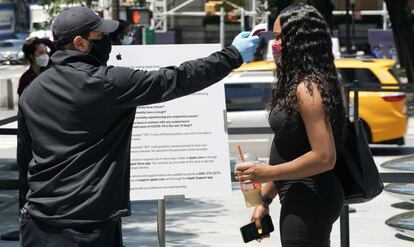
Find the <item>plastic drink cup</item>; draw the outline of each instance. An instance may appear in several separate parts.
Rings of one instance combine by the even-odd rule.
[[[253,207],[261,204],[262,202],[262,198],[261,194],[262,186],[260,183],[244,184],[241,183],[241,189],[243,193],[245,201],[247,207]],[[253,166],[254,164],[261,163],[255,155],[249,154],[246,153],[243,158],[244,161],[239,157],[238,161],[237,159],[237,164],[242,164],[248,166]]]

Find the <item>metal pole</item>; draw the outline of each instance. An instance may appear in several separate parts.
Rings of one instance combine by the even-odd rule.
[[[388,17],[387,12],[388,14],[385,1],[383,1],[383,12],[382,16],[383,20],[383,30],[387,30],[387,19]]]
[[[243,7],[241,10],[241,20],[240,18],[241,26],[241,30],[242,32],[245,31],[245,10]]]
[[[7,101],[8,109],[14,109],[13,90],[12,83],[12,80],[11,79],[7,79]]]
[[[352,27],[352,34],[351,38],[353,44],[354,43],[355,37],[355,20],[354,16],[355,10],[355,2],[353,2],[351,3],[352,15],[351,25]]]
[[[256,24],[256,14],[257,16],[256,7],[256,0],[252,0],[252,13],[253,11],[252,18],[252,29]]]
[[[351,116],[351,107],[350,103],[351,105],[350,96],[350,91],[349,87],[345,86],[347,87],[344,87],[346,99],[346,103],[347,103],[346,107],[347,111],[346,110],[347,114],[347,117],[350,118]]]
[[[158,242],[158,247],[165,247],[166,245],[165,237],[166,227],[165,212],[166,214],[165,204],[165,200],[158,200],[157,222],[157,226]]]
[[[344,206],[341,213],[340,220],[340,225],[341,247],[348,247],[350,246],[349,235],[349,207],[348,205],[344,205]]]
[[[221,7],[220,10],[220,43],[223,49],[225,46],[225,14],[224,7]]]
[[[359,119],[359,92],[360,91],[356,90],[354,92],[354,121]],[[354,83],[354,87],[357,88],[359,87],[359,81],[355,80]]]
[[[350,8],[350,0],[345,0],[346,6],[346,40],[347,54],[349,54],[351,49],[350,31],[350,16],[349,12]]]
[[[163,2],[163,6],[164,10],[163,17],[162,17],[164,22],[163,25],[163,31],[166,32],[167,32],[168,26],[167,19],[167,15],[166,15],[168,7],[167,0],[164,0]]]
[[[142,27],[142,45],[146,45],[146,27]]]
[[[350,245],[349,222],[349,205],[344,205],[340,217],[340,229],[341,247],[349,247]],[[348,96],[348,100],[349,98],[349,93],[350,91],[354,91],[354,110],[353,121],[357,120],[359,117],[359,91],[357,90],[347,90]],[[353,85],[355,89],[357,89],[359,85],[359,81],[355,80]],[[348,105],[349,107],[349,102]]]

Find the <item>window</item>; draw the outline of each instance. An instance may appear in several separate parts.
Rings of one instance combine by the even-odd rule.
[[[395,64],[393,67],[392,67],[388,70],[390,74],[391,73],[397,81],[399,83],[401,83],[398,75],[398,70]]]
[[[235,111],[245,111],[264,110],[271,96],[272,87],[272,83],[242,83],[238,84],[225,84],[226,106],[228,112]]]
[[[346,83],[352,83],[356,80],[360,83],[373,83],[380,84],[380,82],[376,76],[368,69],[362,69],[346,68],[343,68],[339,69],[340,78]]]

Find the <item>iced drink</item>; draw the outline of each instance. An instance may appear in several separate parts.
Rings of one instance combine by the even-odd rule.
[[[245,199],[246,206],[249,207],[253,207],[261,204],[262,201],[261,196],[261,185],[259,184],[251,184],[245,185],[243,184],[241,185],[243,194]]]
[[[261,204],[262,200],[261,195],[261,191],[262,187],[260,183],[259,184],[255,183],[257,184],[241,184],[241,189],[243,193],[247,207],[253,207]],[[256,156],[251,154],[246,153],[243,158],[244,162],[239,158],[237,161],[238,165],[248,166],[252,166],[255,164],[260,163],[260,162]]]

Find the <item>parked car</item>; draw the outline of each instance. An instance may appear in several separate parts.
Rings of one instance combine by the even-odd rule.
[[[229,135],[230,154],[232,158],[238,156],[237,145],[240,145],[245,153],[251,153],[259,157],[268,157],[270,150],[270,145],[274,136],[269,131],[267,104],[270,99],[272,85],[275,80],[271,71],[255,71],[248,69],[252,64],[248,64],[239,69],[238,72],[233,72],[224,79],[226,100],[227,115],[227,119],[229,131],[236,131],[240,134],[233,134]],[[255,62],[258,69],[263,62]],[[259,133],[250,134],[252,131],[259,132]]]
[[[22,47],[24,43],[24,40],[16,39],[9,39],[1,41],[0,42],[0,63],[17,64],[23,64],[24,62],[24,55],[22,51]]]
[[[270,151],[273,134],[268,132],[268,112],[266,107],[271,95],[271,90],[275,81],[274,75],[275,65],[273,61],[260,61],[243,65],[224,79],[226,98],[228,125],[230,132],[235,131],[239,134],[230,134],[229,139],[231,157],[237,157],[237,145],[241,145],[245,152],[252,153],[260,157],[267,157]],[[408,122],[406,110],[406,97],[404,93],[359,92],[359,114],[365,126],[368,139],[370,143],[378,143],[403,145]],[[342,81],[349,82],[356,80],[362,82],[395,84],[399,82],[393,70],[396,61],[377,59],[337,59],[335,63]],[[243,134],[253,130],[256,134]],[[351,93],[351,100],[354,95]]]
[[[360,92],[359,97],[360,101],[359,114],[365,126],[367,137],[370,143],[381,144],[394,144],[403,145],[405,142],[404,138],[408,125],[408,121],[406,101],[406,93],[374,92]],[[384,59],[337,59],[335,63],[342,80],[349,83],[356,80],[362,83],[387,84],[395,84],[399,83],[398,77],[394,71],[396,60]],[[351,93],[351,100],[354,95]]]

